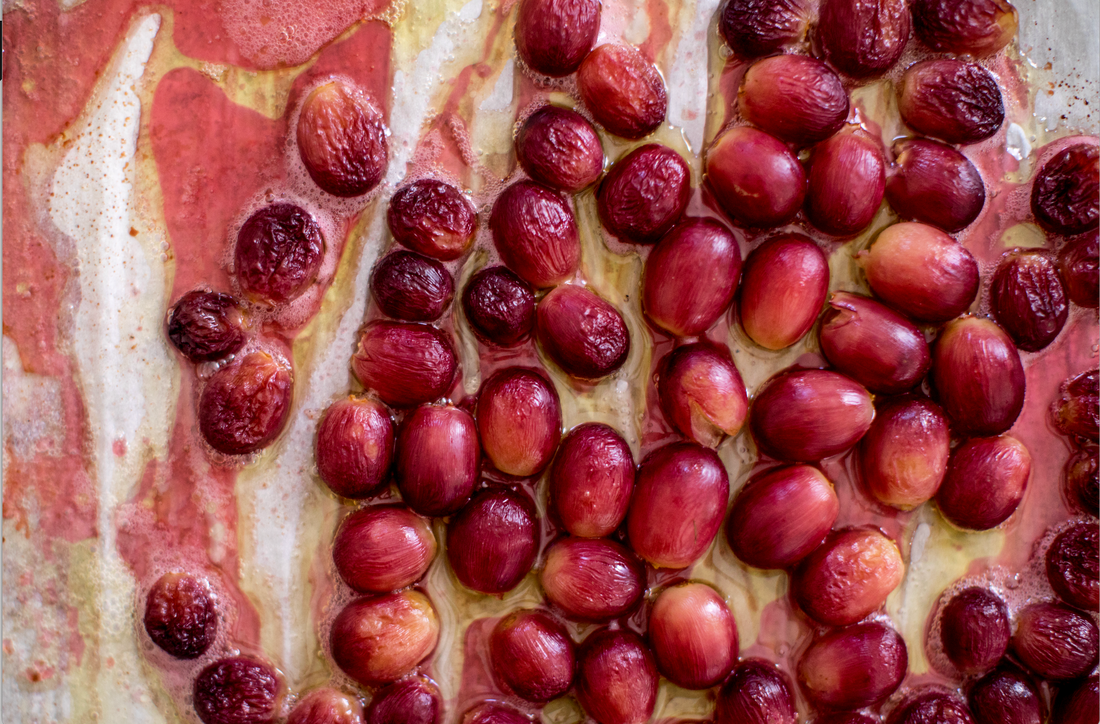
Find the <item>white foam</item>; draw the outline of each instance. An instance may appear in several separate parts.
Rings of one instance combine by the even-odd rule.
[[[98,490],[97,548],[98,576],[96,611],[113,619],[129,609],[134,584],[116,549],[114,519],[115,508],[127,499],[142,473],[143,440],[163,446],[170,423],[163,395],[148,394],[151,389],[164,389],[176,370],[161,337],[165,290],[163,273],[153,255],[129,230],[138,225],[133,186],[141,107],[137,93],[161,23],[159,14],[139,18],[116,55],[83,118],[75,124],[52,182],[47,212],[59,231],[73,241],[80,296],[73,318],[73,357],[82,390],[96,464],[94,474]],[[95,677],[95,698],[116,707],[112,714],[124,721],[164,721],[147,696],[138,696],[134,678],[142,668],[138,652],[127,627],[100,626],[98,656],[117,661],[112,672]],[[126,452],[119,456],[113,448],[118,439],[126,443]]]

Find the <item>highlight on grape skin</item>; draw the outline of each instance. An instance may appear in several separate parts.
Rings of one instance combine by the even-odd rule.
[[[450,274],[444,266],[435,260],[408,251],[395,251],[383,258],[375,268],[371,276],[370,287],[372,296],[382,312],[397,320],[420,322],[434,321],[443,315],[454,296],[454,283]]]
[[[344,519],[333,540],[333,558],[338,575],[354,590],[360,593],[387,593],[413,584],[423,577],[437,552],[437,544],[428,520],[417,515],[404,506],[392,505],[379,505],[359,509]]]
[[[382,179],[388,163],[387,130],[381,113],[370,97],[338,80],[332,80],[312,90],[303,103],[298,120],[296,138],[301,159],[312,180],[324,191],[338,197],[360,196],[374,189]]]
[[[902,218],[935,226],[947,232],[957,232],[970,225],[982,211],[986,200],[985,184],[978,170],[968,158],[950,146],[922,138],[908,138],[897,141],[893,147],[895,169],[886,184],[885,195],[888,202]]]
[[[868,297],[838,290],[832,294],[821,320],[819,338],[822,353],[836,370],[847,375],[875,394],[898,394],[912,389],[919,384],[931,367],[931,353],[923,334],[914,324],[888,307]]]
[[[794,462],[813,462],[844,452],[860,441],[872,424],[875,413],[871,398],[865,388],[847,377],[832,371],[788,369],[771,378],[757,393],[751,409],[750,426],[753,437],[761,451],[778,460]]]
[[[742,270],[741,256],[737,236],[713,219],[688,218],[675,225],[658,243],[645,262],[641,291],[643,311],[650,322],[669,334],[682,337],[701,334],[717,322],[733,300]]]
[[[677,347],[658,363],[657,387],[660,406],[667,420],[685,437],[707,447],[716,448],[727,435],[734,436],[741,430],[748,413],[748,399],[744,383],[727,348],[707,342],[698,342]]]
[[[561,439],[562,416],[560,400],[554,386],[541,374],[531,369],[510,367],[498,371],[482,383],[476,405],[476,419],[483,450],[489,461],[500,471],[510,476],[527,477],[538,475],[550,462]]]
[[[202,436],[215,451],[230,455],[243,455],[258,451],[270,445],[281,432],[289,418],[293,388],[293,374],[288,362],[267,352],[257,350],[236,358],[216,372],[207,381],[198,402],[198,424]]]
[[[634,493],[627,518],[627,532],[630,544],[637,555],[656,568],[686,568],[704,553],[717,533],[725,514],[729,491],[728,473],[715,452],[698,444],[686,442],[672,442],[647,455],[638,467]]]
[[[315,455],[319,476],[332,492],[345,498],[362,499],[379,493],[386,487],[394,452],[394,436],[392,420],[388,411],[379,401],[369,398],[347,397],[330,405],[323,414],[317,428]]]
[[[717,591],[704,583],[684,583],[666,589],[659,594],[652,606],[649,619],[649,639],[660,672],[673,683],[683,688],[697,690],[708,688],[724,680],[736,663],[739,648],[736,624],[728,607]]]
[[[515,144],[517,161],[533,180],[546,186],[570,193],[576,193],[594,183],[603,172],[603,149],[596,131],[588,120],[575,111],[552,105],[546,105],[533,113],[525,120],[516,135]]]
[[[1029,481],[1032,462],[1030,453],[1023,443],[1008,434],[996,437],[971,439],[963,442],[952,451],[946,475],[935,497],[936,504],[943,516],[957,527],[966,530],[986,530],[996,527],[1008,519],[1020,504]]]
[[[597,191],[597,208],[603,226],[622,241],[643,244],[655,243],[674,226],[685,210],[691,197],[691,177],[689,167],[679,153],[663,145],[652,143],[634,149],[614,163],[599,185]]]
[[[576,71],[595,43],[600,25],[601,3],[597,0],[521,0],[516,16],[514,32],[517,55],[534,71],[552,77],[562,77]]]
[[[563,694],[571,687],[576,666],[574,645],[563,625],[545,612],[522,608],[501,618],[491,632],[489,639],[489,657],[494,677],[509,691],[530,702],[546,702]]]
[[[667,94],[664,82],[657,68],[634,46],[619,44],[605,44],[597,47],[585,57],[577,73],[577,88],[581,99],[596,121],[610,133],[632,141],[650,134],[664,122],[668,106]]]
[[[447,527],[446,550],[448,561],[454,574],[463,585],[477,592],[494,595],[505,593],[516,587],[532,568],[538,551],[538,517],[532,502],[519,493],[503,489],[486,489],[477,493],[468,504],[452,517]]]
[[[819,247],[809,238],[795,233],[784,233],[768,239],[749,254],[745,261],[736,306],[742,328],[750,339],[765,349],[777,350],[792,346],[809,331],[818,317],[828,291],[830,273],[827,259]]]
[[[397,190],[393,195],[387,210],[388,225],[395,241],[410,250],[441,261],[454,260],[465,254],[472,244],[477,226],[476,211],[461,191],[450,184],[437,179],[424,178],[413,181]]]
[[[623,365],[630,350],[630,335],[622,315],[614,306],[587,287],[578,285],[562,285],[552,290],[540,300],[536,308],[536,325],[540,346],[544,353],[568,374],[576,378],[594,380],[610,375]]]
[[[361,685],[372,686],[393,682],[405,676],[432,653],[439,639],[440,623],[433,605],[425,595],[414,589],[395,593],[357,598],[345,605],[333,621],[329,643],[333,660],[342,671]]]
[[[468,500],[476,485],[480,468],[481,450],[476,424],[472,416],[466,410],[450,405],[422,405],[411,412],[405,419],[398,434],[395,459],[395,477],[403,499],[414,511],[426,516],[445,516],[457,512]]]
[[[791,577],[791,590],[793,599],[807,616],[823,625],[844,626],[858,622],[881,607],[890,593],[900,584],[904,576],[905,568],[897,544],[875,529],[848,529],[832,532],[820,546],[803,559]],[[842,581],[844,585],[835,585],[835,581]]]
[[[726,535],[730,546],[737,558],[749,565],[763,569],[786,569],[796,564],[822,542],[838,516],[840,505],[833,485],[820,470],[806,464],[767,469],[753,476],[737,494],[726,522]]]
[[[554,286],[566,280],[576,271],[581,254],[577,227],[573,213],[565,199],[559,193],[525,180],[511,184],[497,199],[493,206],[489,223],[495,247],[505,265],[526,282],[538,289]]]
[[[565,530],[578,537],[597,538],[609,535],[615,531],[626,516],[634,486],[635,466],[631,448],[614,429],[601,423],[585,423],[571,430],[563,439],[552,466],[549,479],[549,502]]]
[[[377,320],[368,324],[361,334],[357,350],[351,360],[352,369],[357,379],[369,390],[374,391],[383,402],[394,407],[410,407],[439,399],[450,389],[458,367],[458,361],[448,335],[434,327],[423,324]]]

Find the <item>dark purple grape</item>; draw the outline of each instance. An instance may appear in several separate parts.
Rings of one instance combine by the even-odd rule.
[[[560,284],[575,272],[580,259],[580,247],[577,227],[572,210],[562,195],[530,181],[523,180],[511,185],[500,195],[494,204],[489,222],[495,246],[503,262],[521,278],[536,288],[544,288]]]
[[[894,143],[895,169],[886,184],[885,195],[889,203],[902,218],[933,225],[948,232],[959,231],[974,222],[985,204],[986,192],[982,177],[971,161],[952,147],[926,139],[908,138]]]
[[[719,690],[715,714],[715,724],[795,724],[799,719],[789,679],[775,665],[760,659],[748,659],[739,663]]]
[[[286,724],[364,724],[363,708],[358,698],[329,687],[324,687],[312,690],[296,704],[288,716]]]
[[[808,146],[829,138],[843,126],[849,111],[848,93],[837,74],[819,60],[801,55],[786,54],[764,58],[752,64],[744,75],[738,96],[738,107],[743,119],[782,140],[800,146]]]
[[[932,368],[932,381],[939,400],[952,423],[953,430],[962,435],[995,435],[1005,432],[1014,424],[1023,408],[1026,388],[1026,379],[1019,354],[1010,337],[997,325],[988,319],[967,316],[951,321],[943,328],[933,349]]]
[[[690,169],[678,152],[659,144],[646,144],[630,152],[615,163],[601,182],[597,191],[598,210],[603,226],[623,241],[646,244],[656,243],[679,220],[686,208],[691,195]]]
[[[238,357],[217,371],[207,382],[200,396],[198,407],[198,420],[200,432],[211,447],[219,452],[231,455],[248,454],[264,448],[272,443],[282,430],[289,418],[293,388],[293,376],[289,363],[264,351],[254,351],[242,357]]]
[[[603,149],[597,133],[589,121],[574,111],[556,106],[547,105],[531,114],[524,122],[516,136],[515,143],[517,160],[532,179],[546,186],[570,193],[575,193],[593,184],[603,171]]]
[[[979,674],[989,670],[999,662],[1007,649],[1011,632],[1006,605],[1003,600],[989,590],[979,587],[970,587],[958,593],[945,605],[941,614],[941,644],[948,659],[965,675]]]
[[[194,363],[219,359],[240,349],[247,340],[244,324],[244,315],[235,298],[229,295],[215,292],[195,290],[186,294],[176,302],[170,313],[167,324],[167,333],[170,340],[187,359]]]
[[[755,57],[768,55],[803,39],[807,31],[812,13],[811,3],[806,0],[728,0],[720,11],[719,20],[719,32],[734,52],[743,57]]]
[[[1013,649],[1021,662],[1040,677],[1050,680],[1072,679],[1086,674],[1098,664],[1098,630],[1096,622],[1089,616],[1060,603],[1036,603],[1028,606],[1018,613],[1016,630],[1012,639]]]
[[[825,60],[850,76],[863,77],[884,73],[899,59],[910,36],[912,22],[907,3],[903,0],[822,0],[817,27],[817,40]]]
[[[147,594],[143,621],[145,630],[156,645],[174,657],[181,659],[194,659],[205,653],[215,639],[218,628],[218,617],[214,602],[207,587],[203,581],[187,573],[169,572],[160,577],[153,585]]]
[[[609,426],[598,423],[585,423],[575,428],[565,436],[552,466],[549,481],[550,503],[565,529],[573,535],[590,538],[597,538],[609,535],[616,530],[626,515],[634,486],[635,466],[631,449],[618,433]]]
[[[1066,242],[1059,252],[1058,262],[1064,280],[1067,295],[1073,303],[1083,307],[1096,309],[1100,304],[1100,246],[1098,233],[1096,231]]]
[[[397,483],[404,501],[415,511],[426,516],[443,516],[455,513],[466,503],[475,487],[480,469],[480,445],[476,425],[472,416],[463,409],[452,406],[423,405],[415,409],[405,420],[398,435],[395,463]]]
[[[454,294],[454,282],[446,268],[438,261],[407,251],[396,251],[383,258],[371,274],[370,290],[381,311],[392,318],[406,321],[425,322],[437,320],[450,304]]]
[[[367,724],[434,724],[442,718],[443,706],[440,691],[433,682],[422,677],[415,677],[396,682],[376,693],[373,697],[365,720]]]
[[[278,714],[278,697],[281,686],[277,672],[269,665],[244,657],[231,657],[214,662],[202,670],[195,680],[193,688],[193,704],[198,717],[206,724],[271,724],[276,721]]]
[[[1055,427],[1064,435],[1097,442],[1100,435],[1100,373],[1094,368],[1063,381],[1059,389],[1059,395],[1052,405],[1051,411]]]
[[[575,668],[574,645],[563,625],[545,612],[522,608],[504,617],[496,624],[489,638],[489,657],[494,676],[507,690],[528,701],[545,702],[564,694],[571,687]]]
[[[352,370],[359,381],[368,389],[374,391],[383,402],[394,407],[410,407],[439,399],[450,390],[458,368],[458,361],[448,334],[434,327],[423,324],[375,320],[364,328],[356,351],[351,360]]]
[[[260,209],[251,215],[238,232],[234,255],[234,271],[244,295],[253,301],[268,305],[275,305],[287,302],[302,294],[316,279],[324,253],[324,242],[319,225],[306,210],[290,203],[276,203]]]
[[[499,266],[485,269],[472,276],[463,293],[463,311],[474,332],[484,341],[501,346],[513,346],[528,338],[535,325],[535,301],[534,292],[528,284],[507,268]]]
[[[1069,146],[1046,161],[1040,169],[1033,184],[1031,199],[1032,210],[1039,224],[1053,232],[1068,235],[1078,234],[1096,228],[1100,219],[1100,150],[1094,141]]]
[[[1040,693],[1032,680],[1025,674],[1014,667],[1007,666],[990,672],[972,685],[968,697],[969,707],[976,724],[1042,724],[1044,720],[1044,706]]]
[[[1035,352],[1047,346],[1057,337],[1068,317],[1068,304],[1061,278],[1052,255],[1044,250],[1018,250],[1008,254],[993,276],[990,289],[991,308],[997,321],[1013,339],[1019,349]]]
[[[1052,543],[1046,554],[1046,570],[1048,579],[1056,594],[1066,603],[1088,611],[1095,611],[1100,605],[1100,525],[1094,523],[1079,523],[1060,534]]]
[[[706,181],[720,206],[739,225],[745,227],[771,227],[783,225],[793,219],[802,205],[806,192],[806,173],[798,159],[784,143],[774,136],[747,126],[736,126],[730,128],[717,137],[706,153],[705,162]]]
[[[952,452],[947,472],[935,498],[938,507],[946,519],[958,527],[967,530],[988,530],[1001,524],[1016,510],[1022,499],[1031,473],[1031,455],[1023,443],[1008,435],[998,437],[969,439],[956,447]]]
[[[653,655],[639,636],[632,631],[603,629],[587,637],[578,651],[578,667],[576,685],[576,697],[586,712],[600,724],[637,724],[648,721],[655,707],[659,677]]]
[[[904,122],[919,133],[937,138],[951,144],[968,144],[989,138],[999,130],[1004,121],[1004,104],[1001,92],[992,74],[981,65],[953,59],[936,59],[922,61],[908,68],[900,83],[898,95],[898,108]]]
[[[455,186],[433,179],[425,178],[416,180],[397,190],[391,199],[387,213],[387,221],[394,238],[398,243],[418,253],[444,261],[456,259],[464,254],[472,244],[477,224],[476,211],[464,195]]]
[[[1071,508],[1081,513],[1095,515],[1100,508],[1100,479],[1097,446],[1089,444],[1075,450],[1066,463],[1064,471],[1064,491]]]
[[[1077,682],[1070,682],[1061,687],[1055,702],[1052,724],[1090,724],[1100,720],[1100,686],[1097,675],[1093,675]]]
[[[927,45],[937,51],[979,57],[991,56],[1009,43],[1016,35],[1018,20],[1016,9],[1006,0],[912,0],[911,5],[915,34]]]
[[[802,689],[808,699],[822,709],[855,709],[868,706],[876,706],[888,698],[900,685],[908,670],[908,654],[905,642],[894,629],[880,622],[867,622],[829,631],[815,640],[802,656],[798,664],[798,674]]]
[[[400,589],[413,584],[422,578],[437,553],[437,544],[428,520],[399,505],[378,505],[359,509],[345,519],[334,537],[332,553],[337,572],[343,581],[356,591],[362,593],[384,593]]]
[[[539,301],[536,310],[537,334],[542,351],[568,374],[579,379],[595,380],[611,374],[621,367],[630,351],[630,335],[622,315],[613,305],[584,286],[567,284],[553,289]]]
[[[576,71],[595,43],[600,25],[601,3],[597,0],[521,0],[516,16],[514,33],[517,54],[533,71],[552,77],[562,77]]]
[[[490,594],[502,594],[514,588],[532,568],[538,548],[538,518],[533,504],[525,497],[512,491],[486,489],[475,495],[471,501],[450,520],[447,530],[447,557],[453,571],[462,584],[478,592]]]
[[[806,216],[816,228],[836,236],[852,236],[863,230],[872,222],[882,202],[885,186],[885,173],[886,165],[880,142],[861,131],[839,133],[820,143],[814,148],[809,172],[805,208]]]
[[[951,694],[933,689],[927,688],[923,690],[917,690],[905,701],[892,710],[886,720],[886,724],[974,724],[967,705]]]

